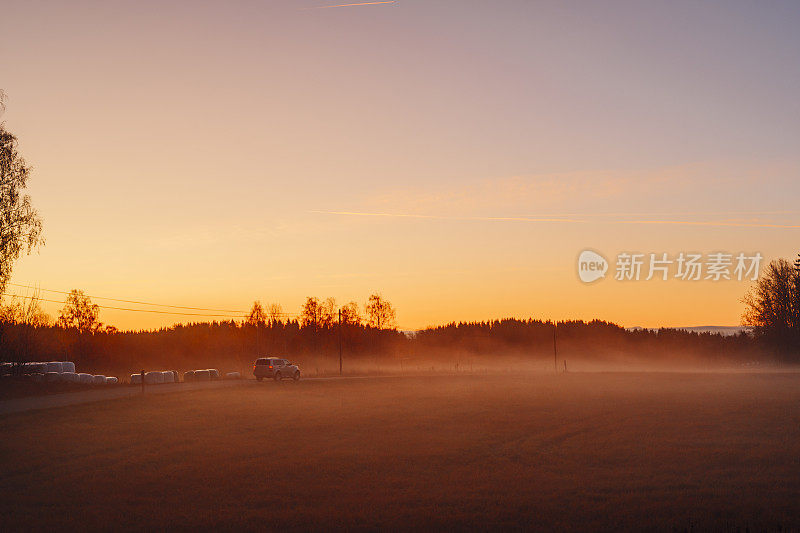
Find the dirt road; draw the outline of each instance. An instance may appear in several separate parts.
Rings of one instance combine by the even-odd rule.
[[[138,396],[142,394],[141,386],[132,386],[121,385],[103,389],[95,389],[38,396],[28,396],[0,401],[0,416],[34,410],[54,408]],[[270,386],[270,381],[260,384],[253,379],[205,382],[160,384],[146,386],[145,395],[183,392],[204,389],[251,385]],[[348,376],[344,377],[333,376],[325,377],[304,378],[304,381],[317,381],[379,378],[383,376]]]
[[[96,389],[39,396],[30,396],[0,401],[0,416],[14,413],[97,402],[141,395],[142,391],[141,386],[129,386],[122,385],[104,389]],[[225,387],[243,384],[243,380],[232,380],[230,381],[220,381],[189,383],[175,383],[146,386],[146,395],[159,394]]]

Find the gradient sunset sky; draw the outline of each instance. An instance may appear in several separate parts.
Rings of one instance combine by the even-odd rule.
[[[18,262],[11,282],[61,290],[80,288],[93,295],[201,307],[247,309],[255,298],[296,313],[306,296],[363,301],[378,290],[398,308],[398,327],[409,329],[460,320],[518,317],[610,320],[627,326],[738,325],[747,281],[614,281],[612,276],[587,286],[577,278],[576,259],[588,247],[613,260],[619,252],[760,252],[767,260],[800,252],[800,4],[796,2],[614,2],[413,0],[335,7],[336,1],[160,2],[39,2],[6,0],[0,18],[0,86],[8,97],[3,120],[34,170],[29,191],[44,220],[46,246]],[[102,310],[101,320],[124,328],[146,328],[202,318]],[[60,305],[48,302],[45,307],[54,317]],[[42,292],[42,297],[63,300],[63,295]]]

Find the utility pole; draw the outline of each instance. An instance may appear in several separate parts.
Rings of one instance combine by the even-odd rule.
[[[342,376],[342,362],[343,364],[342,357],[342,313],[340,308],[338,314],[338,330],[339,364],[339,375]]]
[[[554,363],[554,369],[556,374],[558,373],[557,356],[557,341],[556,337],[557,333],[557,323],[558,322],[554,321],[553,340]]]

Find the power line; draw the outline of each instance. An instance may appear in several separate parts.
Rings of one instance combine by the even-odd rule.
[[[187,316],[215,317],[230,318],[248,318],[250,314],[238,314],[234,315],[226,314],[201,313],[140,309],[94,304],[101,309],[106,309],[133,312],[138,312]],[[203,308],[173,305],[149,303],[129,300],[83,295],[89,298],[101,299],[133,303],[182,309],[218,311],[226,311],[209,308]],[[49,299],[36,296],[5,293],[0,293],[0,296],[4,296],[15,298],[27,299],[53,303],[64,304],[64,301]],[[8,283],[8,285],[63,294],[71,294],[70,292],[47,289],[43,289],[29,285],[25,285],[13,283]],[[273,313],[269,316],[278,316],[286,318],[297,318],[301,315],[297,313],[285,313]],[[398,328],[399,331],[403,331],[403,328]],[[232,312],[242,312],[240,311],[229,311]]]
[[[85,295],[94,299],[116,301],[126,303],[132,303],[142,305],[149,305],[159,307],[165,307],[181,309],[198,310],[233,313],[245,313],[248,311],[240,310],[220,309],[195,307],[164,304],[115,298],[90,295]],[[8,282],[8,285],[61,294],[70,294],[70,291],[65,291],[41,288],[30,285],[17,284]]]
[[[176,309],[181,309],[227,313],[249,313],[249,311],[212,308],[207,308],[155,303],[142,301],[105,297],[90,295],[84,295],[88,297],[99,300],[105,300],[143,305],[147,305],[159,307],[166,307]],[[164,311],[154,311],[133,309],[109,306],[98,306],[102,308],[131,311],[150,312],[168,314],[176,314],[202,316],[228,316],[226,315],[221,315],[194,313],[172,313]],[[72,292],[66,291],[40,288],[32,285],[19,284],[9,282],[8,285],[54,293],[69,295]],[[284,317],[294,317],[299,315],[292,313],[276,313],[276,315]],[[38,298],[43,301],[58,303],[63,303],[63,302]],[[236,315],[236,317],[243,316],[249,316],[248,315]]]
[[[100,305],[96,304],[98,308],[124,311],[179,315],[213,317],[238,318],[245,318],[249,315],[229,315],[217,314],[195,313],[179,312],[155,310],[126,308],[120,307]],[[43,298],[39,297],[18,295],[16,294],[2,293],[3,296],[8,296],[14,298],[18,298],[57,303],[65,303],[61,301]]]

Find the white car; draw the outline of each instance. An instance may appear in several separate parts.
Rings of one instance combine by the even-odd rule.
[[[265,378],[271,378],[277,381],[286,378],[290,378],[296,381],[300,380],[300,371],[298,366],[289,362],[285,359],[273,358],[260,358],[254,362],[253,373],[257,380],[261,381]]]

